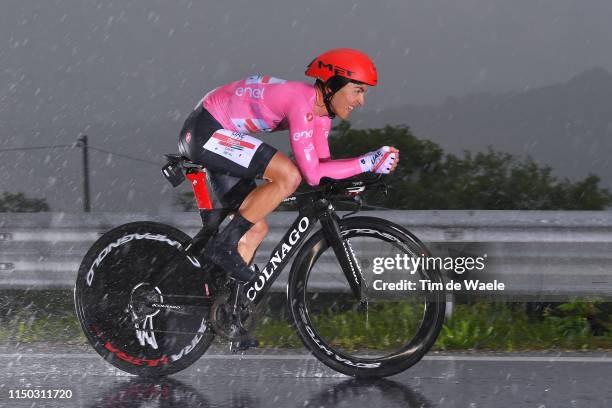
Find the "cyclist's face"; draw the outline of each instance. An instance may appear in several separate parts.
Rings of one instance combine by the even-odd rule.
[[[343,119],[347,119],[351,113],[355,108],[363,106],[365,94],[368,90],[369,86],[364,84],[349,83],[335,93],[331,100],[332,107],[337,116]]]

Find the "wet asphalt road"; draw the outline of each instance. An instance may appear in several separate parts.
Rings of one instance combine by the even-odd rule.
[[[338,374],[322,365],[301,350],[292,352],[275,350],[265,351],[257,350],[241,356],[225,354],[225,350],[217,347],[191,367],[167,379],[154,381],[138,378],[120,372],[104,361],[91,349],[81,346],[0,346],[0,406],[17,407],[266,407],[497,407],[612,407],[612,353],[596,353],[448,354],[432,353],[415,366],[401,374],[380,381],[360,381]],[[10,399],[10,390],[53,390],[58,389],[71,390],[73,396],[68,399]]]

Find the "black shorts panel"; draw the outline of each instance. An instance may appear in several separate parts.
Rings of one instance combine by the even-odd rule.
[[[242,166],[225,157],[205,149],[204,146],[212,135],[223,127],[211,114],[200,105],[187,118],[180,133],[178,144],[180,154],[199,164],[205,166],[208,179],[217,198],[224,207],[238,207],[249,193],[257,187],[254,179],[263,177],[266,168],[272,158],[277,151],[274,147],[262,142],[254,153],[248,168]]]
[[[187,119],[180,134],[178,143],[180,153],[196,163],[201,164],[206,167],[207,170],[222,174],[244,179],[249,179],[262,178],[266,168],[270,161],[277,151],[275,148],[263,142],[258,146],[251,159],[247,168],[224,156],[205,149],[204,146],[209,140],[212,135],[219,130],[224,130],[221,124],[215,120],[213,116],[201,106],[194,110]],[[253,136],[245,135],[250,138]]]
[[[254,190],[257,186],[253,179],[244,179],[219,173],[208,171],[207,173],[208,181],[222,207],[229,208],[235,208],[239,207],[249,193]]]

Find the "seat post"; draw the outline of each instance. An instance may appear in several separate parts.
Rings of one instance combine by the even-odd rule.
[[[206,175],[205,171],[197,169],[189,169],[186,174],[187,179],[191,182],[195,197],[197,205],[200,210],[206,209],[211,210],[212,208],[212,204],[206,181]]]

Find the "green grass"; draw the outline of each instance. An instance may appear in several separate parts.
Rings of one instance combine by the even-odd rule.
[[[451,319],[445,323],[436,343],[433,348],[439,350],[459,350],[472,349],[505,351],[526,350],[612,350],[612,314],[604,309],[611,305],[591,302],[574,302],[548,306],[535,317],[531,316],[525,303],[498,303],[480,302],[470,305],[457,305]],[[389,338],[389,327],[393,328],[392,334],[414,332],[414,311],[387,311],[383,310],[370,312],[369,320],[378,322],[366,328],[362,317],[352,312],[330,315],[319,315],[313,322],[325,339],[345,349],[354,349],[367,346],[377,349],[385,349],[398,344],[399,338]],[[301,340],[293,333],[289,324],[273,319],[263,320],[256,330],[256,336],[265,346],[276,347],[296,347],[301,345]]]
[[[460,350],[471,349],[504,351],[529,350],[612,350],[612,303],[574,301],[569,303],[541,305],[534,312],[533,304],[480,302],[468,305],[456,305],[451,319],[446,322],[434,347],[439,350]],[[25,342],[52,342],[87,343],[74,313],[71,291],[2,291],[0,295],[0,343]],[[415,331],[420,309],[407,305],[396,308],[379,304],[370,307],[366,326],[363,314],[350,309],[321,310],[312,321],[323,336],[345,350],[366,347],[381,349],[393,348],[407,339],[407,335]],[[279,305],[283,303],[281,299],[263,311],[254,334],[264,347],[301,347],[302,343],[282,314]]]
[[[76,317],[74,310],[72,292],[67,290],[27,291],[9,290],[0,292],[0,343],[15,342],[70,342],[87,343]]]
[[[452,319],[445,324],[436,343],[436,348],[445,350],[472,349],[500,350],[504,351],[556,349],[565,350],[612,349],[612,327],[610,314],[605,315],[598,307],[598,303],[589,303],[573,302],[545,308],[539,317],[535,319],[529,318],[525,304],[483,303],[471,305],[457,305]]]
[[[30,314],[26,312],[18,312],[7,318],[0,319],[0,343],[15,342],[25,343],[40,342],[86,343],[86,339],[76,318],[74,315],[52,315]]]

